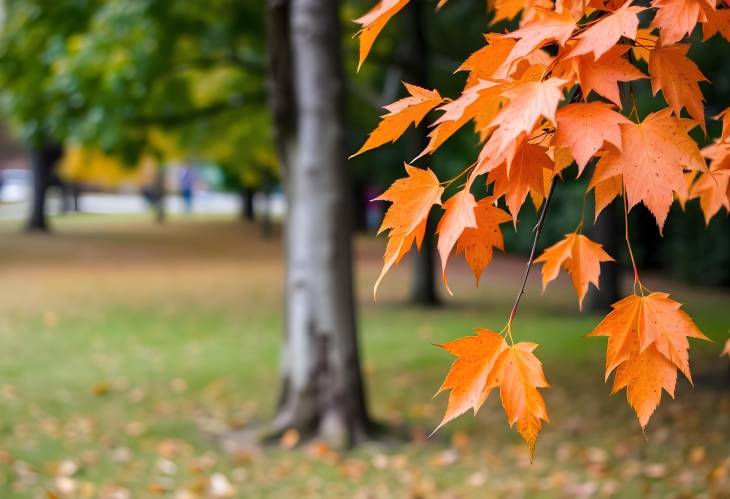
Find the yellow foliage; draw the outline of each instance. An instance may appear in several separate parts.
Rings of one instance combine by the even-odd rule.
[[[64,156],[61,161],[59,172],[62,178],[78,182],[95,185],[104,188],[114,188],[124,185],[142,186],[150,183],[153,177],[155,168],[155,161],[149,156],[142,158],[138,165],[126,165],[119,159],[96,149],[88,149],[76,146],[71,146],[66,148]]]

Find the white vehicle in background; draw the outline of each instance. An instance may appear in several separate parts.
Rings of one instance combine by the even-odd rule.
[[[31,195],[32,172],[24,169],[7,169],[5,170],[0,170],[0,202],[7,203],[15,203],[29,200]]]

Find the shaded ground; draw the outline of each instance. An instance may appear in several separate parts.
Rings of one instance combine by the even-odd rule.
[[[456,296],[441,310],[424,310],[403,305],[409,281],[407,264],[388,275],[375,303],[370,295],[384,242],[364,238],[358,241],[358,292],[363,306],[360,319],[369,393],[374,415],[387,423],[409,427],[409,443],[371,444],[344,456],[316,442],[294,448],[249,448],[230,455],[222,450],[215,436],[267,419],[273,404],[282,318],[279,240],[261,241],[256,228],[214,219],[176,220],[161,228],[144,219],[80,217],[55,221],[56,233],[51,237],[20,235],[12,225],[0,226],[0,497],[46,497],[47,489],[63,497],[286,497],[730,497],[730,392],[717,388],[730,366],[717,357],[721,344],[693,343],[692,362],[699,381],[694,390],[680,380],[676,402],[665,398],[644,436],[622,393],[611,398],[602,377],[604,340],[582,338],[601,318],[579,313],[567,280],[558,282],[541,298],[537,271],[531,280],[514,331],[518,339],[536,341],[552,388],[544,392],[553,421],[544,428],[532,466],[515,431],[509,431],[497,399],[489,400],[477,418],[464,416],[428,440],[445,406],[445,396],[431,399],[452,360],[433,345],[468,334],[472,327],[503,327],[524,264],[520,258],[499,257],[475,291],[467,268],[454,264],[449,279]],[[729,294],[697,289],[648,277],[645,283],[682,301],[706,333],[717,341],[727,337]],[[281,446],[295,445],[296,435],[287,435]]]

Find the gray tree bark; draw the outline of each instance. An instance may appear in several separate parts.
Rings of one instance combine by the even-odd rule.
[[[306,437],[318,435],[337,447],[350,446],[366,438],[373,429],[367,411],[359,358],[353,290],[350,201],[345,161],[344,126],[344,80],[342,76],[338,2],[332,0],[269,0],[269,16],[278,16],[270,21],[269,27],[286,26],[286,20],[281,18],[282,11],[288,10],[289,47],[280,47],[287,34],[277,37],[270,49],[280,53],[270,55],[270,62],[291,61],[292,113],[285,112],[286,102],[272,103],[276,121],[285,121],[296,115],[296,123],[278,123],[278,140],[286,177],[287,213],[285,232],[286,258],[286,310],[285,341],[281,361],[282,388],[276,416],[273,422],[273,435],[293,427]],[[275,65],[270,68],[272,101],[278,96],[287,99],[286,79],[276,72],[283,69]]]

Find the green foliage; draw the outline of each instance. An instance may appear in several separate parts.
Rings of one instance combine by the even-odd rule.
[[[136,164],[142,155],[169,156],[171,147],[180,156],[215,162],[247,178],[263,178],[262,170],[276,175],[269,161],[259,159],[274,156],[263,90],[263,9],[259,3],[224,0],[199,1],[127,0],[17,0],[8,2],[7,27],[0,38],[3,55],[0,71],[4,108],[19,125],[24,138],[31,139],[42,133],[59,141],[93,147],[120,156],[130,164]]]

